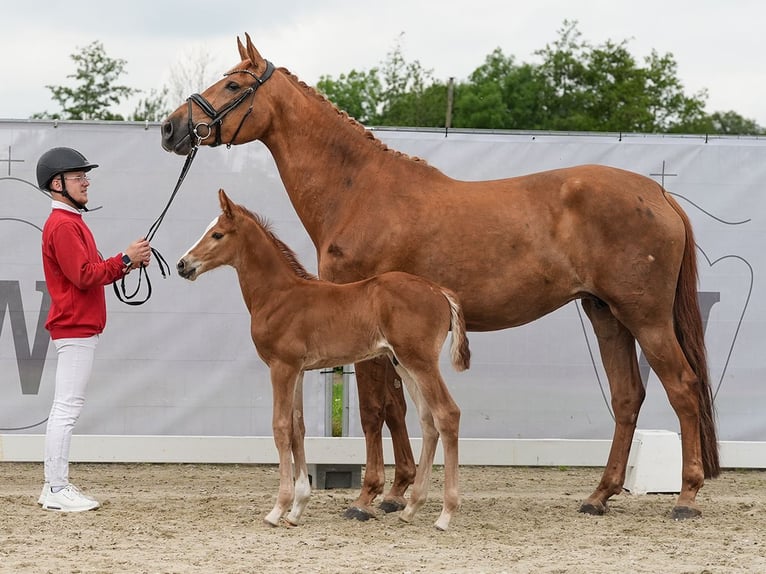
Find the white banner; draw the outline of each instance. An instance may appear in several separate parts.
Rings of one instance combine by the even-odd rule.
[[[470,180],[499,178],[583,163],[609,164],[654,177],[676,196],[693,221],[698,246],[700,287],[710,365],[722,440],[766,440],[766,387],[763,383],[766,355],[759,351],[766,337],[766,309],[760,277],[766,264],[764,245],[766,202],[766,140],[698,137],[474,133],[379,130],[375,134],[392,148],[423,158],[452,177]],[[267,368],[258,358],[249,336],[249,320],[233,270],[225,267],[190,283],[174,274],[163,280],[156,265],[149,269],[154,294],[145,305],[133,307],[120,303],[107,287],[109,322],[100,343],[78,434],[254,436],[271,435],[271,391]],[[103,255],[113,255],[144,234],[163,209],[185,159],[162,151],[157,124],[0,121],[0,378],[0,433],[42,433],[52,397],[56,354],[43,327],[46,299],[40,254],[40,230],[50,210],[50,200],[36,188],[36,159],[51,146],[75,147],[100,167],[92,172],[89,207],[104,206],[85,215]],[[473,356],[472,369],[456,375],[444,358],[441,368],[462,411],[461,438],[610,438],[613,430],[608,388],[592,330],[578,303],[573,303],[533,323],[497,333],[469,333]],[[315,251],[292,208],[268,150],[259,142],[231,148],[202,148],[153,242],[172,266],[219,212],[216,191],[222,187],[233,199],[273,221],[276,233],[297,252],[307,269],[316,270]],[[677,430],[678,424],[661,385],[641,359],[642,371],[648,390],[638,427]],[[328,435],[324,374],[314,372],[306,374],[305,394],[308,435]],[[361,436],[355,386],[350,385],[350,435]],[[420,436],[414,408],[407,416],[411,435]],[[135,288],[135,272],[127,280],[129,289]]]

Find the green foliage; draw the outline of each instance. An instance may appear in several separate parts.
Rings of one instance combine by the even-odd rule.
[[[76,81],[76,87],[45,85],[51,91],[53,100],[61,106],[61,112],[51,114],[47,112],[32,115],[33,118],[42,118],[84,120],[124,120],[121,115],[113,113],[109,110],[139,91],[127,86],[115,84],[124,72],[126,61],[108,57],[101,42],[95,41],[69,57],[76,63],[76,73],[66,76]]]
[[[337,106],[348,113],[352,117],[362,123],[374,123],[378,117],[378,112],[382,99],[382,88],[378,68],[373,68],[365,73],[353,70],[347,74],[341,74],[338,80],[333,80],[328,76],[321,76],[316,88],[321,92]]]
[[[404,58],[400,42],[398,41],[381,68],[375,67],[366,72],[353,70],[347,74],[341,74],[336,81],[327,75],[321,76],[316,88],[341,109],[363,124],[397,126],[420,125],[438,125],[443,122],[446,103],[446,86],[434,81],[430,70],[424,69],[418,61],[408,63]]]
[[[629,52],[627,42],[607,42],[596,47],[583,40],[575,22],[565,20],[554,42],[535,52],[540,63],[518,63],[497,47],[465,81],[454,82],[450,124],[453,128],[654,133],[666,132],[741,135],[766,135],[765,128],[733,111],[705,112],[707,90],[688,95],[678,77],[677,65],[672,55],[653,52],[640,63]],[[385,61],[367,71],[353,70],[334,79],[326,74],[320,78],[316,88],[340,108],[363,124],[384,126],[443,127],[447,124],[448,84],[434,79],[432,70],[425,69],[418,61],[408,62],[403,55],[401,34]],[[117,83],[125,68],[126,61],[108,57],[101,42],[96,41],[70,56],[76,65],[76,73],[66,76],[75,80],[75,87],[46,85],[61,108],[61,112],[33,114],[33,118],[96,120],[123,120],[122,115],[109,111],[140,91]],[[164,87],[159,91],[153,90],[140,101],[128,119],[135,121],[159,121],[169,114],[167,103],[169,89]],[[210,58],[203,54],[190,60],[176,77],[174,90],[186,94],[190,80],[204,85]]]
[[[608,41],[596,47],[583,40],[575,22],[565,20],[556,41],[535,52],[541,63],[517,63],[497,47],[466,80],[455,84],[451,126],[457,128],[654,133],[662,132],[740,134],[766,134],[766,129],[732,111],[705,114],[706,90],[688,96],[678,76],[677,64],[672,55],[653,52],[640,63],[631,55],[626,42]],[[317,86],[334,103],[364,124],[421,127],[445,127],[447,119],[447,85],[433,79],[432,72],[423,68],[418,61],[407,63],[398,43],[381,67],[362,72],[354,70],[336,80],[324,75]]]
[[[333,384],[332,401],[332,437],[338,437],[343,436],[343,383],[342,369],[339,377],[336,376]]]
[[[168,87],[163,87],[161,91],[151,90],[149,95],[145,98],[139,100],[137,107],[128,119],[132,121],[160,121],[169,115],[172,110],[167,106]]]

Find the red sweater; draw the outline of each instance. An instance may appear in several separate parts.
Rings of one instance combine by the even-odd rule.
[[[106,308],[104,286],[123,276],[123,266],[120,254],[104,260],[100,256],[92,233],[83,220],[81,214],[54,207],[44,225],[42,237],[42,254],[44,273],[51,303],[45,327],[49,330],[52,339],[69,338],[85,338],[102,332],[106,323]]]

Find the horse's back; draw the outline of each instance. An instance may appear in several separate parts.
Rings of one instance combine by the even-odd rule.
[[[530,322],[576,298],[590,295],[614,304],[653,288],[664,306],[673,299],[674,286],[667,283],[667,276],[676,277],[686,239],[683,221],[667,200],[659,183],[639,174],[607,166],[585,165],[551,170],[504,179],[471,182],[454,180],[431,170],[417,170],[420,176],[399,185],[410,188],[386,194],[383,189],[369,197],[364,208],[337,217],[343,223],[330,233],[320,251],[320,276],[333,281],[346,282],[396,269],[425,277],[458,293],[470,330],[493,330]]]

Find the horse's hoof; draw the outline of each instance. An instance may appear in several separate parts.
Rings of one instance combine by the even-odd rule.
[[[695,508],[686,506],[677,506],[673,508],[673,510],[670,517],[674,520],[684,520],[698,517],[701,515],[701,511]]]
[[[582,513],[597,516],[601,516],[605,514],[607,509],[605,505],[589,503],[590,502],[585,502],[579,507],[579,512]]]
[[[396,512],[404,509],[406,505],[401,503],[394,500],[384,500],[379,504],[379,509],[386,513]]]
[[[345,510],[344,516],[345,518],[351,520],[364,521],[368,521],[372,516],[369,512],[361,508],[357,507],[350,507]]]

